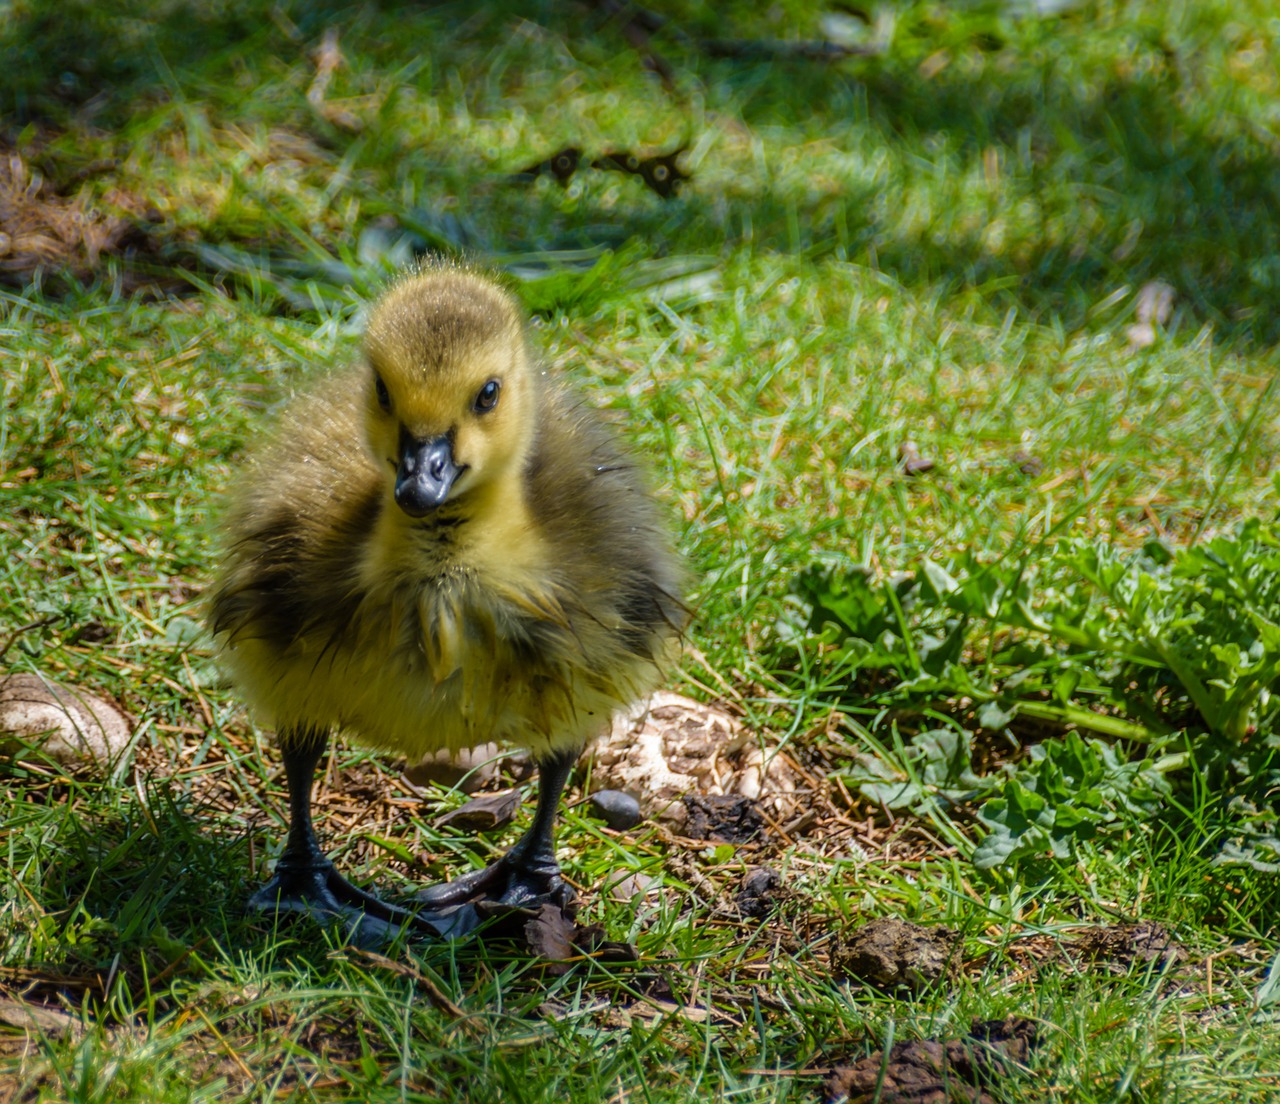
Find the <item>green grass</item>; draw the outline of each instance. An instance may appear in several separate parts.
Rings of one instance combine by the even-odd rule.
[[[212,562],[218,499],[244,443],[293,386],[358,347],[359,305],[408,247],[456,247],[510,268],[538,323],[535,343],[649,454],[699,584],[689,651],[674,686],[727,700],[756,731],[823,773],[866,733],[889,745],[894,717],[830,720],[845,688],[822,666],[798,670],[773,633],[798,573],[812,562],[865,564],[883,576],[967,550],[993,560],[1071,532],[1135,547],[1152,536],[1181,543],[1274,511],[1277,231],[1277,28],[1265,3],[1085,3],[1056,18],[1017,18],[993,6],[914,3],[895,9],[884,52],[835,64],[711,59],[693,37],[817,37],[817,10],[803,4],[663,6],[676,24],[652,39],[678,76],[666,93],[609,19],[571,5],[85,4],[0,1],[7,79],[0,96],[0,136],[56,185],[106,209],[154,210],[161,252],[107,264],[88,286],[56,281],[4,292],[0,312],[0,640],[27,623],[0,663],[115,696],[136,721],[135,753],[108,778],[5,760],[1,808],[0,989],[70,1010],[80,1028],[38,1039],[0,1026],[0,1100],[815,1100],[821,1071],[901,1039],[961,1036],[972,1019],[1023,1013],[1044,1023],[1044,1043],[992,1090],[998,1100],[1145,1101],[1280,1099],[1280,1059],[1266,974],[1277,952],[1275,875],[1210,864],[1229,817],[1202,788],[1184,811],[1083,846],[1076,861],[982,875],[966,858],[977,828],[965,808],[941,824],[855,802],[843,824],[826,818],[793,845],[688,852],[653,828],[615,837],[575,810],[565,816],[561,853],[594,921],[641,950],[638,966],[580,965],[558,976],[495,942],[394,948],[390,968],[313,929],[274,932],[240,914],[281,840],[283,795],[269,736],[252,727],[194,628]],[[345,748],[328,786],[358,804],[328,838],[348,874],[398,892],[473,862],[473,843],[444,833],[384,762]],[[910,1000],[834,978],[830,958],[847,928],[875,915],[946,924],[964,935],[961,976]],[[565,145],[663,151],[687,141],[692,184],[668,203],[621,175],[581,170],[568,190],[507,177]],[[1188,964],[1110,972],[1038,953],[1084,924],[1158,919],[1189,949]],[[765,925],[739,921],[731,902],[744,869],[762,857],[786,870],[792,899]],[[333,25],[345,58],[328,92],[361,126],[337,127],[307,103],[314,49]],[[1174,315],[1151,349],[1128,347],[1136,288],[1154,278],[1178,289]],[[604,887],[637,869],[662,880],[644,902],[614,902]],[[906,440],[937,467],[913,478],[900,470]],[[417,971],[463,1009],[461,1018],[432,1006]]]

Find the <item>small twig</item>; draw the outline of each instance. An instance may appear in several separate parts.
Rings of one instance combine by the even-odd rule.
[[[239,1056],[235,1049],[231,1046],[225,1037],[218,1030],[203,1010],[197,1006],[194,1010],[224,1049],[234,1063],[251,1083],[257,1083],[258,1079]]]
[[[757,804],[756,811],[771,829],[789,846],[794,847],[796,843],[795,839],[788,833],[782,825]]]
[[[781,59],[830,62],[857,56],[873,56],[883,52],[878,47],[853,45],[820,40],[787,41],[783,40],[724,39],[702,39],[698,45],[711,57],[753,60]]]
[[[704,652],[690,642],[685,645],[685,653],[701,665],[712,677],[716,682],[725,696],[734,700],[741,705],[743,701],[742,695],[734,685],[727,681],[715,667],[711,665]],[[686,673],[686,678],[714,698],[716,692]]]
[[[409,978],[420,988],[434,1006],[454,1019],[463,1020],[467,1019],[467,1013],[448,998],[440,988],[414,965],[397,961],[375,952],[349,946],[346,950],[347,955],[358,955],[370,964]]]
[[[184,948],[182,952],[163,968],[160,972],[150,979],[150,984],[155,987],[172,975],[183,962],[190,956],[196,953],[211,941],[211,936],[205,936],[189,947]]]
[[[214,719],[212,711],[207,701],[203,695],[200,687],[189,661],[187,654],[184,651],[181,655],[181,660],[191,684],[191,688],[195,694],[203,716],[209,728],[214,727]]]
[[[5,638],[3,644],[0,648],[0,661],[3,661],[8,650],[19,637],[27,632],[48,626],[61,619],[57,614],[30,622],[15,629]]]

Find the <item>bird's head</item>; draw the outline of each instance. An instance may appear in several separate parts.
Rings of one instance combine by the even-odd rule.
[[[447,502],[455,501],[519,475],[533,438],[536,378],[527,354],[520,312],[512,297],[486,278],[460,268],[439,267],[410,275],[391,288],[372,310],[365,341],[369,367],[367,407],[368,439],[376,460],[387,471],[397,506],[411,518],[425,517]]]

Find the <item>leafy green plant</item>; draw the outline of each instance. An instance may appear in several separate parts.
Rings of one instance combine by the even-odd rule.
[[[990,832],[973,852],[974,865],[985,870],[1027,856],[1050,853],[1056,858],[1073,858],[1077,843],[1094,837],[1102,827],[1127,815],[1148,818],[1172,792],[1160,765],[1148,758],[1127,762],[1117,749],[1097,739],[1085,740],[1074,730],[1061,739],[1050,740],[1029,749],[1030,766],[1004,783],[999,794],[984,804],[978,816]]]
[[[1066,540],[1025,561],[1011,557],[989,565],[968,554],[947,567],[926,561],[914,575],[879,581],[860,568],[811,568],[796,582],[796,601],[779,628],[786,647],[816,650],[850,673],[843,695],[848,706],[966,711],[977,729],[1019,732],[1030,722],[1053,725],[1059,734],[1035,744],[1008,779],[979,777],[964,762],[968,797],[995,791],[978,815],[989,831],[973,855],[979,867],[994,867],[1034,854],[1070,855],[1075,844],[1119,820],[1150,819],[1175,793],[1169,780],[1193,766],[1226,787],[1240,820],[1223,856],[1269,867],[1277,849],[1269,794],[1279,742],[1272,689],[1280,675],[1280,540],[1274,526],[1252,518],[1231,534],[1175,552],[1153,542],[1132,553],[1098,541]],[[917,808],[960,796],[931,728],[917,735],[913,753],[895,761],[918,763],[907,784],[882,756],[881,778],[863,762],[848,776],[874,801]]]
[[[921,732],[908,743],[903,741],[895,726],[893,747],[876,746],[876,754],[858,755],[844,778],[857,784],[865,796],[889,809],[943,807],[990,793],[999,786],[999,777],[978,775],[974,772],[972,758],[972,734],[960,728],[934,728]]]

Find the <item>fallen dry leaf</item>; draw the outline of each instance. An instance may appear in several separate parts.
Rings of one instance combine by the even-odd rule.
[[[899,458],[903,472],[908,475],[915,475],[927,473],[936,467],[934,461],[923,456],[914,441],[906,440],[899,447]]]
[[[1040,475],[1044,467],[1043,460],[1026,450],[1018,449],[1011,458],[1012,461],[1024,475],[1035,476]]]
[[[415,787],[436,784],[470,793],[480,790],[497,775],[500,750],[497,744],[487,743],[476,747],[453,752],[446,750],[424,756],[421,760],[406,767],[403,774]]]
[[[8,152],[0,148],[0,274],[26,279],[36,270],[69,267],[80,273],[87,273],[95,267],[100,253],[110,249],[130,232],[132,226],[126,220],[92,215],[80,202],[46,194],[49,190],[39,175],[33,175],[26,162],[16,151]]]
[[[543,904],[524,925],[524,932],[530,952],[555,964],[576,957],[579,953],[573,942],[576,929],[574,923],[565,916],[561,909],[551,904]]]
[[[496,831],[512,823],[521,803],[521,793],[515,789],[496,794],[486,795],[471,799],[456,809],[439,818],[436,823],[438,827],[450,827],[467,832],[485,832]]]
[[[608,939],[603,925],[594,924],[586,926],[578,926],[573,938],[574,944],[580,952],[595,960],[608,963],[633,963],[639,961],[639,952],[635,945],[629,942]]]
[[[607,883],[607,893],[614,900],[622,902],[629,902],[639,896],[644,896],[656,883],[656,879],[641,873],[628,873],[614,876],[617,880]]]
[[[610,963],[632,963],[638,961],[638,951],[632,944],[608,939],[602,925],[579,926],[555,904],[544,904],[535,911],[517,910],[527,918],[523,925],[523,936],[529,953],[540,960],[549,974],[564,974],[576,960],[589,959]]]

